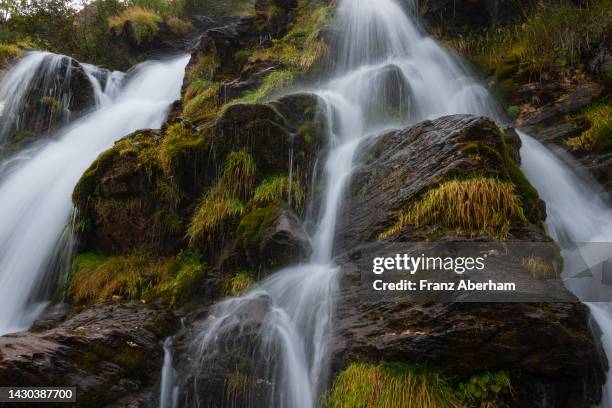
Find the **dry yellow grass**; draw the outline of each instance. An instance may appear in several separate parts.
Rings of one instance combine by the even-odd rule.
[[[549,278],[558,276],[558,271],[554,264],[540,257],[534,256],[530,256],[521,260],[521,265],[531,273],[534,278],[539,279]]]
[[[418,228],[426,226],[437,226],[471,234],[486,233],[494,237],[503,238],[507,236],[511,222],[515,220],[525,220],[525,216],[519,199],[515,192],[512,184],[489,178],[476,178],[472,179],[448,181],[429,191],[417,202],[412,205],[408,210],[402,211],[396,224],[388,230],[379,235],[379,239],[386,239],[396,234],[409,224]]]
[[[462,406],[453,389],[438,374],[419,368],[401,364],[387,364],[353,363],[346,369],[340,373],[325,401],[325,407],[330,408],[453,408]]]

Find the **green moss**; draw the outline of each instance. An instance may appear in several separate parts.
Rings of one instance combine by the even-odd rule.
[[[375,408],[398,407],[406,408],[455,407],[462,406],[456,392],[442,376],[436,372],[419,366],[397,363],[381,363],[377,364],[354,362],[338,375],[331,389],[325,399],[324,405],[328,408]]]
[[[205,155],[208,146],[205,138],[193,129],[186,126],[184,122],[177,122],[167,128],[162,141],[159,147],[158,153],[159,161],[164,172],[171,177],[180,177],[184,175],[184,172],[194,168],[196,163]]]
[[[174,307],[180,307],[185,305],[194,300],[206,271],[205,266],[201,261],[199,255],[191,251],[185,251],[178,254],[170,264],[166,275],[157,286],[149,290],[145,297],[151,299],[158,299]]]
[[[71,293],[75,302],[81,304],[107,300],[115,296],[127,299],[159,300],[173,307],[182,307],[194,299],[199,287],[199,283],[205,274],[205,267],[197,254],[188,251],[179,253],[177,256],[156,258],[147,254],[137,253],[129,255],[107,257],[92,253],[83,253],[74,258],[70,280]]]
[[[579,4],[567,1],[541,3],[529,10],[522,19],[514,24],[499,27],[493,31],[484,30],[482,34],[470,39],[464,52],[480,58],[472,58],[478,61],[487,61],[486,65],[496,67],[496,77],[500,80],[512,77],[521,72],[539,73],[552,68],[579,62],[583,56],[593,54],[602,39],[612,26],[612,2],[608,0],[596,0],[592,2]]]
[[[257,246],[259,242],[261,242],[267,229],[274,220],[279,211],[280,205],[278,202],[273,202],[266,207],[253,210],[245,216],[244,216],[239,225],[236,232],[237,239],[239,244],[249,248]]]
[[[241,98],[231,102],[232,104],[243,103],[255,103],[260,102],[279,90],[287,87],[294,83],[295,77],[294,70],[286,69],[275,71],[268,75],[262,84],[258,89],[249,92]]]

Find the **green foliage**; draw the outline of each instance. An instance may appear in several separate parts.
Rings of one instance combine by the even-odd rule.
[[[520,108],[518,106],[512,105],[507,108],[507,113],[509,117],[513,119],[517,117],[518,116],[520,112]]]
[[[156,258],[144,253],[135,253],[130,255],[106,257],[95,253],[82,253],[73,260],[70,289],[74,301],[79,304],[83,304],[110,299],[114,296],[130,299],[160,300],[174,307],[181,307],[194,298],[198,287],[198,283],[204,276],[205,268],[197,254],[188,251],[179,253],[176,257],[168,257]]]
[[[396,224],[388,230],[379,235],[379,239],[385,239],[394,235],[408,225],[418,228],[427,226],[454,230],[471,234],[485,233],[503,240],[507,236],[511,222],[517,220],[526,221],[520,200],[516,194],[514,185],[510,183],[505,183],[493,178],[473,178],[464,180],[452,180],[444,182],[437,187],[426,192],[421,199],[412,204],[407,210],[402,211]]]
[[[470,38],[467,52],[473,55],[483,57],[483,62],[492,67],[498,67],[506,61],[516,61],[521,70],[536,72],[555,66],[577,63],[584,55],[593,51],[600,41],[612,27],[612,0],[595,0],[590,2],[576,3],[563,0],[540,3],[526,15],[523,20],[512,26],[497,28],[477,38]]]
[[[160,29],[160,24],[164,19],[156,12],[152,10],[140,7],[132,7],[113,17],[109,18],[109,28],[118,32],[122,31],[126,23],[131,23],[135,39],[138,44],[141,44],[151,39]]]
[[[590,124],[590,128],[577,137],[568,139],[565,143],[573,150],[584,151],[593,151],[604,152],[612,150],[612,105],[606,104],[601,104],[594,106],[587,110],[584,116]]]
[[[215,232],[222,232],[225,224],[235,219],[244,213],[245,209],[244,200],[248,199],[252,193],[256,172],[255,162],[251,155],[242,149],[241,151],[230,153],[226,158],[221,176],[215,185],[205,193],[192,218],[188,230],[187,235],[191,243],[212,238]]]
[[[504,396],[508,396],[512,392],[509,373],[505,371],[498,371],[498,372],[475,375],[466,382],[459,384],[459,388],[463,395],[464,399],[472,404],[490,403],[494,401],[500,401]]]
[[[259,50],[251,56],[250,61],[254,62],[259,60],[270,61],[277,61],[295,72],[308,73],[313,71],[330,57],[330,51],[322,36],[323,29],[330,21],[333,15],[333,7],[318,0],[304,0],[299,3],[298,15],[293,25],[284,37],[273,42],[273,46],[267,49]]]
[[[291,181],[288,176],[274,176],[266,179],[259,185],[256,187],[253,199],[253,203],[258,206],[264,206],[275,201],[287,201],[290,205],[294,204],[295,208],[299,210],[303,207],[305,195],[303,188],[298,177],[293,177]],[[288,197],[290,193],[292,197]]]
[[[164,276],[160,283],[146,294],[147,298],[154,299],[160,299],[166,303],[176,307],[183,306],[194,299],[201,281],[205,273],[205,266],[201,262],[199,255],[191,251],[183,251],[177,255],[175,259],[169,264],[169,268],[166,276]]]
[[[374,364],[370,363],[354,362],[338,375],[331,389],[325,399],[324,404],[327,408],[435,408],[458,407],[462,406],[455,390],[438,373],[421,367],[398,363],[384,363]]]

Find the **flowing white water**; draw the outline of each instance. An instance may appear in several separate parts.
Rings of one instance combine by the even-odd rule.
[[[246,311],[263,308],[262,315],[257,315],[258,357],[269,368],[263,372],[274,389],[267,406],[310,408],[317,404],[318,394],[326,379],[328,338],[327,334],[332,320],[338,268],[332,260],[337,220],[344,192],[353,170],[355,153],[361,141],[384,128],[395,127],[451,113],[473,113],[496,117],[500,115],[496,105],[485,87],[473,80],[470,71],[432,39],[423,35],[417,26],[393,0],[343,0],[338,9],[337,20],[340,43],[333,78],[313,92],[318,95],[330,126],[330,148],[325,164],[325,192],[312,238],[314,252],[308,263],[277,272],[242,297],[229,299],[215,306],[194,345],[196,349],[192,373],[197,400],[199,376],[215,368],[218,356],[227,354],[225,343],[231,342],[236,334],[246,331],[254,317]]]
[[[170,337],[165,340],[163,348],[164,348],[164,358],[161,375],[160,399],[159,408],[173,408],[177,407],[178,397],[178,387],[176,384],[176,374],[172,360],[172,337]]]
[[[578,272],[584,269],[593,267],[610,258],[610,244],[612,240],[612,209],[600,198],[601,193],[593,182],[580,176],[550,150],[523,132],[519,132],[523,145],[521,152],[523,170],[530,181],[539,192],[541,197],[547,204],[547,215],[546,228],[550,235],[560,244],[565,264],[566,281],[570,289],[582,300],[592,300],[597,294],[598,287],[593,285],[594,280],[573,279],[566,274]],[[608,357],[612,356],[612,304],[604,302],[598,303],[587,302],[594,318],[602,330],[602,344]],[[612,382],[609,381],[612,371],[608,371],[608,380],[604,387],[601,406],[607,408],[612,407]],[[603,243],[603,245],[591,245],[587,243]]]
[[[34,88],[38,97],[50,97],[53,102],[60,104],[53,109],[60,110],[64,120],[68,119],[70,102],[72,98],[70,83],[72,78],[73,61],[70,57],[46,52],[32,51],[20,58],[16,63],[5,75],[0,82],[0,146],[10,133],[18,131],[30,122],[39,121],[49,125],[51,121],[51,110],[36,112],[31,112],[28,103],[34,102],[27,99]]]
[[[71,194],[80,176],[101,152],[112,146],[113,142],[138,129],[159,127],[164,119],[170,104],[179,97],[185,67],[190,57],[182,56],[166,62],[150,62],[139,65],[131,74],[124,86],[111,101],[100,106],[97,110],[62,129],[57,137],[27,159],[12,167],[10,173],[0,182],[0,334],[19,330],[29,326],[41,310],[41,304],[32,304],[32,298],[45,283],[45,277],[49,267],[57,256],[57,248],[73,209]],[[109,94],[117,91],[114,86],[109,86]]]

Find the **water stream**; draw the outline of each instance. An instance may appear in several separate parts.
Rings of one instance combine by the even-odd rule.
[[[317,394],[325,377],[326,334],[333,317],[333,299],[338,269],[333,262],[334,237],[338,212],[341,207],[343,192],[351,175],[356,148],[363,139],[383,128],[397,127],[448,114],[469,113],[491,117],[499,123],[505,123],[505,117],[489,91],[460,60],[430,37],[426,36],[412,17],[415,13],[407,14],[394,0],[345,0],[340,2],[337,13],[337,23],[340,39],[332,78],[316,90],[331,127],[330,148],[325,167],[326,189],[312,239],[314,251],[309,263],[278,272],[241,298],[227,300],[216,306],[211,313],[212,319],[202,331],[197,341],[198,351],[196,370],[206,370],[207,364],[214,364],[214,356],[222,347],[223,335],[232,333],[245,325],[243,311],[255,299],[266,299],[270,306],[262,320],[264,327],[260,328],[260,339],[271,360],[276,357],[274,373],[268,379],[277,383],[276,395],[270,399],[270,406],[306,408],[317,405]],[[612,223],[609,210],[605,204],[594,199],[595,193],[550,151],[525,134],[521,134],[523,165],[526,173],[549,207],[548,232],[563,243],[568,239],[581,242],[596,239],[609,241],[612,236]],[[611,315],[604,309],[592,304],[593,313],[605,331],[606,351],[612,353],[612,343],[606,340],[612,332],[612,320],[601,317]]]
[[[96,110],[59,130],[57,135],[44,145],[30,151],[15,164],[5,169],[0,185],[0,334],[21,330],[28,327],[44,308],[51,293],[41,293],[41,289],[48,287],[49,269],[66,248],[66,227],[69,223],[73,208],[71,200],[72,191],[82,174],[101,152],[112,146],[113,142],[138,129],[160,127],[170,104],[179,97],[185,67],[189,58],[182,56],[165,62],[150,62],[139,65],[129,76],[124,85],[118,90],[119,81],[108,81],[105,91],[99,85],[97,98],[100,102]],[[11,71],[6,76],[17,74]]]

